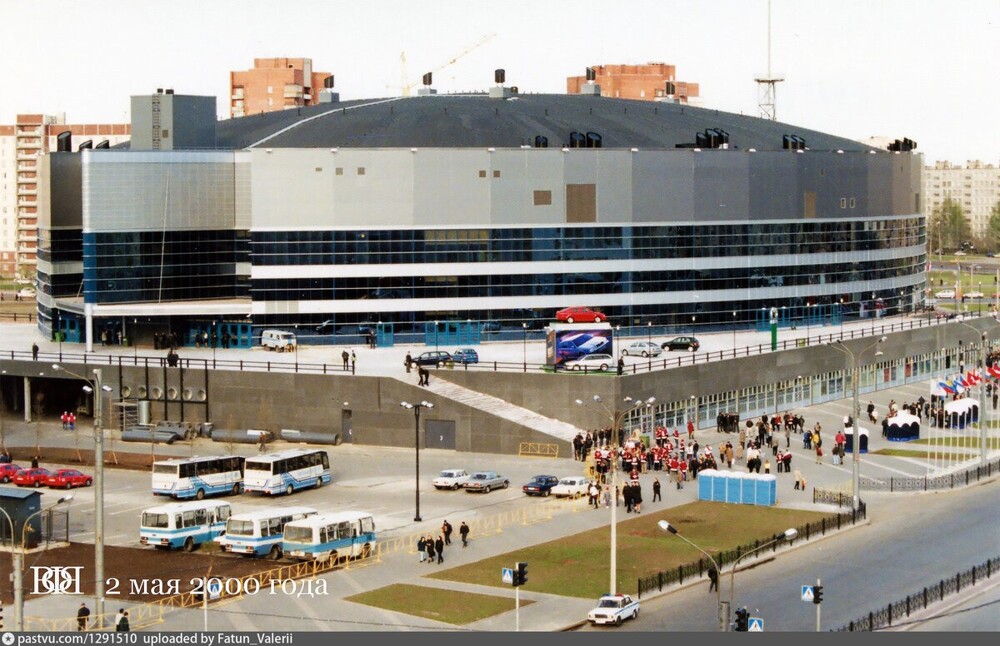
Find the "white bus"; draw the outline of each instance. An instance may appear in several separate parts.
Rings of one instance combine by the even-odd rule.
[[[176,499],[193,498],[201,501],[205,496],[230,493],[239,494],[243,489],[245,458],[239,456],[196,456],[154,462],[152,470],[152,490],[155,495],[167,495]]]
[[[368,512],[345,511],[340,513],[320,514],[288,523],[285,527],[282,547],[285,557],[301,560],[331,561],[335,563],[341,559],[369,557],[377,544],[373,517]]]
[[[242,555],[260,557],[267,556],[276,560],[282,556],[283,531],[286,523],[303,519],[318,514],[317,510],[306,507],[287,507],[261,510],[232,515],[225,526],[225,534],[215,539],[224,551]]]
[[[140,524],[140,544],[151,545],[161,549],[174,549],[183,548],[189,552],[202,543],[213,540],[222,535],[231,516],[231,508],[228,502],[211,502],[190,501],[172,503],[148,508],[142,512]]]
[[[310,487],[318,487],[332,481],[327,451],[319,449],[292,449],[284,451],[247,458],[245,465],[246,472],[244,482],[246,491],[270,494],[291,494],[297,490]]]

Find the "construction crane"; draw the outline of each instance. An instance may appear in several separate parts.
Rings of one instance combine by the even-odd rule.
[[[453,64],[463,57],[484,44],[496,36],[496,33],[490,33],[485,35],[475,43],[467,47],[447,61],[430,70],[429,73],[435,73]],[[409,82],[407,77],[406,66],[406,56],[405,51],[400,54],[401,72],[401,84],[402,96],[406,97],[410,96],[411,90],[420,83],[418,82]]]

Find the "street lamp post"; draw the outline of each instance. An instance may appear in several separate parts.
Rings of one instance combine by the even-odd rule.
[[[527,328],[528,326],[526,322],[522,322],[523,338],[523,372],[526,372],[526,340]]]
[[[15,535],[15,527],[12,519],[6,510],[0,508],[0,512],[6,517],[10,530],[11,553],[12,563],[12,582],[14,589],[14,597],[15,613],[14,618],[15,630],[24,631],[24,601],[23,578],[24,557],[26,553],[26,538],[32,518],[52,509],[58,505],[72,500],[74,496],[71,494],[58,499],[56,503],[47,508],[40,509],[26,517],[22,524],[21,540],[19,550]]]
[[[439,351],[438,342],[438,335],[439,321],[434,321],[435,327],[435,351]]]
[[[665,520],[660,520],[657,525],[663,530],[679,538],[693,547],[709,559],[717,574],[717,576],[721,576],[721,570],[718,563],[713,556],[691,541],[679,533],[678,529]],[[722,633],[727,631],[728,617],[728,611],[723,611],[723,603],[721,599],[721,587],[716,583],[717,610],[719,625],[719,629]]]
[[[754,548],[738,556],[734,562],[730,572],[730,583],[729,606],[732,607],[734,599],[734,584],[737,567],[741,560],[766,548],[782,540],[793,541],[798,535],[796,528],[789,528],[782,533],[776,536],[770,541]]]
[[[424,400],[417,404],[411,404],[404,401],[399,404],[404,408],[414,411],[415,417],[415,514],[414,521],[420,522],[422,519],[420,515],[419,474],[419,457],[420,453],[419,434],[419,430],[420,410],[423,408],[430,409],[434,407],[433,403]]]
[[[95,462],[94,479],[95,517],[95,611],[98,628],[103,628],[104,603],[105,599],[104,556],[105,539],[104,532],[104,465],[103,442],[103,393],[112,391],[110,387],[102,385],[102,368],[93,369],[94,381],[67,369],[59,364],[52,364],[54,370],[61,371],[87,382],[94,397],[94,429],[95,449],[94,458]]]
[[[852,510],[856,512],[860,509],[860,441],[858,425],[858,420],[860,412],[859,396],[860,374],[860,360],[864,353],[885,341],[887,337],[882,336],[875,342],[867,346],[860,352],[856,354],[845,345],[842,340],[831,343],[831,347],[845,354],[850,359],[852,368],[852,389],[853,393],[852,418],[853,429],[852,466]],[[875,351],[875,357],[884,354],[880,351]]]
[[[616,595],[617,545],[617,494],[617,474],[619,457],[618,450],[620,442],[620,427],[622,422],[627,414],[644,406],[651,405],[657,400],[654,396],[637,402],[630,397],[625,397],[623,401],[627,404],[627,408],[611,410],[607,407],[599,395],[594,395],[590,404],[577,399],[576,405],[590,407],[607,415],[612,423],[611,450],[613,457],[610,464],[611,480],[609,485],[612,498],[610,506],[611,515],[610,544],[610,581],[609,594]]]
[[[736,338],[737,330],[737,311],[732,311],[733,319],[733,349],[734,357],[736,356],[736,352],[737,342]]]

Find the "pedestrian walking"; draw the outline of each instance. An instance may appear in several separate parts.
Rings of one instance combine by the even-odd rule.
[[[352,349],[350,354],[351,370],[352,374],[356,373],[355,372],[356,362],[356,355],[353,349]]]
[[[470,529],[464,520],[460,526],[459,532],[461,537],[463,549],[468,546],[468,537]]]
[[[450,537],[453,531],[452,525],[445,519],[442,526],[442,531],[444,538],[444,545],[450,545],[451,541]]]
[[[424,536],[420,536],[420,537],[417,543],[418,557],[421,563],[425,562],[427,558],[427,551],[426,540]]]
[[[85,603],[81,603],[77,613],[77,619],[78,631],[85,631],[87,627],[88,618],[90,614],[90,610]]]
[[[435,549],[437,553],[437,563],[439,564],[443,563],[443,558],[444,542],[443,538],[440,534],[435,542]]]
[[[429,371],[423,366],[418,366],[418,385],[425,386],[429,386]]]
[[[435,542],[432,536],[428,535],[425,540],[425,543],[428,560],[428,563],[434,563],[436,553],[435,548]]]
[[[652,501],[662,501],[661,494],[661,486],[660,481],[655,477],[652,485],[653,495]]]
[[[711,565],[708,570],[708,575],[710,582],[709,592],[718,590],[718,584],[719,574],[717,570],[714,565]]]
[[[126,610],[116,624],[116,632],[130,632],[129,614]]]
[[[38,358],[39,348],[36,343],[33,343],[31,348],[32,352],[32,356],[34,361],[37,361]]]
[[[350,356],[347,350],[343,350],[341,355],[342,359],[342,366],[344,370],[348,369]]]
[[[404,360],[404,365],[407,373],[410,374],[413,361],[410,351],[409,353],[408,351]]]

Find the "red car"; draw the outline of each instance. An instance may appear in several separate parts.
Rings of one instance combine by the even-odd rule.
[[[45,468],[23,468],[13,475],[12,481],[18,486],[29,486],[40,487],[46,484],[46,480],[51,473]]]
[[[0,465],[0,483],[9,483],[17,472],[23,468],[16,464],[8,463],[4,463]]]
[[[93,481],[92,476],[83,473],[75,469],[64,468],[57,470],[46,478],[45,484],[50,487],[55,488],[62,488],[69,489],[73,487],[86,486],[91,486]]]
[[[556,312],[556,320],[569,323],[584,322],[595,322],[599,323],[606,320],[605,315],[601,312],[593,310],[587,307],[569,307]]]

